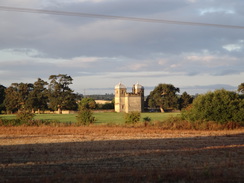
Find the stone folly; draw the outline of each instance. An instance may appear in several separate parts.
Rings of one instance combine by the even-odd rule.
[[[131,93],[127,92],[127,90],[126,86],[121,83],[120,83],[115,86],[115,111],[118,112],[126,112],[126,113],[134,111],[139,112],[143,112],[144,106],[144,87],[141,85],[137,83],[138,84],[133,85]]]

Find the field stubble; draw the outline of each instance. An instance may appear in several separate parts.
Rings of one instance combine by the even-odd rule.
[[[128,127],[90,126],[88,127],[0,127],[0,182],[163,182],[228,182],[232,181],[237,182],[242,182],[244,178],[243,172],[244,168],[244,129],[224,131],[208,131],[162,130],[158,128]]]

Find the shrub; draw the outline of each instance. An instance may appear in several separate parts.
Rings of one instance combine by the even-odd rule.
[[[139,112],[128,112],[130,113],[125,113],[125,123],[135,124],[136,123],[140,121],[141,113]]]
[[[34,118],[35,114],[30,112],[30,111],[23,110],[19,112],[18,112],[16,116],[18,120],[23,121],[21,122],[27,123]]]
[[[95,117],[93,117],[93,114],[91,110],[87,108],[84,107],[80,107],[80,109],[76,118],[77,118],[77,124],[80,125],[88,125],[95,122]]]
[[[144,117],[143,120],[145,128],[147,126],[150,121],[151,123],[151,118],[149,117]]]
[[[209,92],[203,95],[199,95],[193,102],[192,106],[184,111],[182,114],[182,118],[191,121],[203,121],[201,122],[208,121],[213,121],[222,124],[224,124],[231,121],[241,123],[239,124],[243,123],[244,119],[244,99],[241,98],[237,93],[229,91],[223,89],[221,90],[217,90],[213,92]]]
[[[23,122],[18,119],[0,119],[0,126],[18,126],[23,124]]]

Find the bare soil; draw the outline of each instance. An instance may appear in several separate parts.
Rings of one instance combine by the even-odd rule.
[[[221,131],[187,131],[179,130],[168,131],[151,127],[147,128],[143,127],[119,127],[97,126],[91,126],[87,127],[0,127],[0,182],[107,182],[244,182],[244,129]]]

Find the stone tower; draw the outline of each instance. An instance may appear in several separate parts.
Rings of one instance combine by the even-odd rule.
[[[133,85],[131,93],[128,93],[126,87],[121,83],[120,83],[115,86],[115,111],[118,112],[125,112],[127,113],[133,111],[143,112],[144,106],[144,87],[141,85],[137,83],[138,84]]]
[[[126,89],[125,85],[124,85],[121,83],[120,83],[116,85],[115,88],[115,111],[118,112],[124,112],[125,108],[125,99]]]

